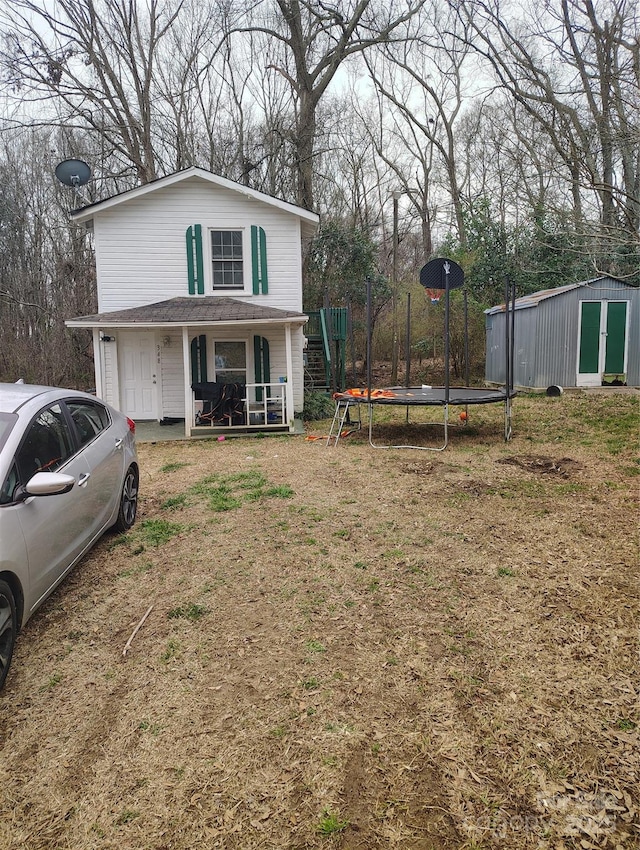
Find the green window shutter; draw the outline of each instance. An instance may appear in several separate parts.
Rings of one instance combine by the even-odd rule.
[[[202,226],[198,224],[187,227],[186,236],[188,287],[189,294],[204,294],[204,274],[202,240]]]
[[[269,341],[265,338],[262,338],[263,367],[263,383],[269,383],[271,379],[270,374]]]
[[[206,335],[201,335],[192,340],[191,345],[191,373],[192,383],[203,383],[207,382],[207,366],[206,343]]]
[[[261,346],[262,338],[256,335],[254,338],[254,375],[256,383],[262,383],[262,353]]]
[[[268,294],[268,281],[267,260],[266,235],[263,228],[259,228],[259,250],[261,273],[261,291],[263,295]],[[267,344],[267,357],[268,355],[268,342]]]
[[[259,242],[258,237],[258,229],[255,225],[251,227],[251,241],[252,263],[252,290],[254,295],[259,295],[259,251],[258,246]]]
[[[262,338],[259,336],[254,336],[254,375],[255,383],[262,383],[262,349],[261,344]],[[262,389],[257,387],[256,390],[256,401],[261,402],[263,398],[263,393]]]
[[[194,238],[193,227],[191,226],[187,228],[186,235],[186,248],[187,262],[188,284],[188,290],[189,294],[195,294],[195,275]]]
[[[207,363],[206,340],[206,335],[200,335],[199,338],[200,366],[200,379],[203,383],[208,381],[207,372]]]
[[[191,342],[190,346],[191,358],[191,384],[199,383],[199,362],[198,343],[198,339],[194,338]]]
[[[253,290],[254,295],[268,293],[267,251],[266,246],[266,235],[263,228],[253,225],[251,229],[252,272]]]
[[[254,336],[254,357],[255,383],[270,383],[270,371],[269,344],[267,339],[259,336]],[[261,388],[256,388],[256,401],[262,401],[263,393]]]

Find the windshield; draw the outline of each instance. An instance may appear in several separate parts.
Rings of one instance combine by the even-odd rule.
[[[18,418],[16,414],[6,413],[0,412],[0,450],[1,450],[16,422]]]

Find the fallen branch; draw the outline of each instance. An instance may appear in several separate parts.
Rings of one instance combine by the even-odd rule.
[[[128,640],[124,648],[122,653],[123,657],[125,656],[132,643],[132,642],[140,628],[141,628],[151,612],[154,606],[151,605],[136,626]]]

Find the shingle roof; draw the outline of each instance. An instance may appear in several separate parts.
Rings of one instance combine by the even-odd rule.
[[[204,297],[179,297],[155,303],[127,309],[73,318],[65,323],[69,326],[86,327],[129,325],[182,325],[245,322],[270,322],[305,321],[307,317],[302,313],[269,307],[252,302],[246,302],[227,297],[206,296]]]

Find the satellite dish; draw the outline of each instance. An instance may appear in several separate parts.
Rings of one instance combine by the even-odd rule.
[[[55,169],[56,178],[65,185],[76,188],[86,184],[91,177],[91,170],[88,164],[82,160],[74,159],[68,159],[58,164]]]

